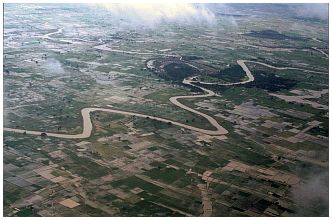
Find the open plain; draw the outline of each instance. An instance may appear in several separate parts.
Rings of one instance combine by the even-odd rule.
[[[4,93],[3,186],[4,216],[223,216],[328,216],[329,88],[328,81],[329,77],[328,22],[325,17],[298,12],[309,7],[319,7],[323,12],[328,6],[323,4],[305,5],[269,4],[210,4],[204,5],[180,4],[175,8],[169,5],[147,6],[138,5],[52,4],[4,4],[4,65],[3,69]]]

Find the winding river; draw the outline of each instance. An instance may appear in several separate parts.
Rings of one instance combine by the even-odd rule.
[[[83,120],[83,129],[82,133],[78,134],[68,134],[47,132],[39,131],[34,131],[21,129],[7,128],[2,129],[8,132],[13,132],[32,135],[36,135],[41,136],[44,132],[50,137],[62,138],[69,139],[82,139],[87,138],[91,136],[93,127],[90,113],[97,111],[120,114],[145,118],[155,119],[156,120],[174,125],[187,129],[209,135],[214,136],[226,135],[229,132],[219,124],[213,117],[189,107],[183,104],[178,100],[183,99],[188,99],[197,98],[212,97],[216,95],[213,91],[194,84],[192,82],[209,85],[213,84],[218,85],[225,85],[227,86],[243,84],[251,82],[255,80],[251,72],[245,63],[254,63],[258,64],[263,65],[270,68],[280,70],[300,70],[305,72],[309,72],[323,74],[329,74],[323,72],[307,70],[298,68],[290,67],[277,67],[267,64],[261,62],[244,60],[238,60],[236,64],[240,65],[243,70],[247,76],[247,80],[239,82],[229,83],[211,83],[207,82],[193,81],[194,77],[188,78],[183,80],[183,83],[189,85],[196,87],[204,91],[206,94],[199,95],[177,96],[171,97],[169,100],[171,103],[185,110],[201,116],[208,120],[208,121],[216,130],[209,130],[196,127],[188,125],[168,119],[163,118],[144,114],[121,110],[109,108],[97,108],[93,107],[83,108],[81,112]],[[48,37],[53,34],[61,32],[61,28],[57,32],[51,33],[44,36],[44,38],[55,40],[52,38]],[[104,50],[110,51],[109,47]],[[120,51],[110,50],[116,52],[124,52]],[[102,47],[98,47],[98,49],[103,49]]]

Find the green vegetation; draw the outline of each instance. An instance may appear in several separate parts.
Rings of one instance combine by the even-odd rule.
[[[4,132],[4,180],[3,199],[5,216],[34,216],[51,214],[57,216],[182,216],[177,210],[196,216],[202,215],[204,197],[197,184],[206,184],[201,175],[208,171],[221,183],[209,182],[208,187],[213,216],[246,216],[267,215],[266,209],[271,208],[281,215],[326,215],[327,203],[319,199],[313,199],[312,209],[300,210],[301,206],[291,193],[302,186],[310,197],[317,195],[306,186],[328,170],[323,165],[328,162],[328,141],[329,119],[328,111],[314,108],[307,104],[285,101],[272,95],[309,95],[307,100],[329,106],[328,92],[319,97],[320,92],[328,88],[329,75],[296,70],[279,70],[255,63],[245,63],[255,77],[255,81],[246,84],[223,86],[211,85],[201,86],[217,92],[216,97],[180,99],[183,104],[215,118],[229,132],[225,136],[211,137],[168,123],[152,120],[152,116],[165,118],[195,127],[211,130],[215,129],[205,118],[169,103],[169,97],[190,95],[196,93],[205,94],[200,88],[183,84],[182,79],[191,76],[198,76],[195,84],[199,85],[198,81],[227,83],[243,81],[248,78],[236,61],[241,59],[260,62],[277,67],[293,67],[317,71],[327,72],[329,59],[322,53],[311,47],[316,47],[328,53],[328,21],[300,18],[287,10],[291,5],[229,5],[227,14],[216,6],[213,25],[206,25],[205,21],[192,25],[164,22],[152,28],[128,25],[130,20],[105,19],[110,12],[99,7],[63,5],[44,6],[5,4],[4,9],[4,127],[56,133],[75,134],[82,132],[81,109],[88,107],[113,108],[150,115],[142,118],[96,111],[91,114],[93,126],[92,136],[85,139],[69,139]],[[254,172],[228,171],[222,170],[231,160],[261,169],[269,168],[299,177],[301,184],[292,187],[284,183],[263,180]],[[312,121],[320,121],[319,125],[305,132],[306,137],[296,144],[290,140],[297,132],[307,128]],[[58,183],[46,179],[35,169],[45,169],[51,166],[53,176],[66,178]],[[71,209],[57,203],[66,198],[78,199],[80,205]],[[19,205],[36,194],[43,198],[26,207]],[[149,141],[144,149],[136,149],[130,146]],[[155,60],[153,72],[146,65],[150,59]],[[319,183],[317,188],[324,193],[329,191]],[[41,36],[58,31],[47,38]],[[102,50],[103,45],[114,51]],[[269,121],[276,122],[269,129]],[[317,92],[317,97],[309,97]],[[50,210],[54,199],[54,209]],[[64,13],[69,16],[58,16]],[[143,135],[149,132],[153,135]]]
[[[228,162],[229,161],[221,158],[215,159],[215,156],[210,157],[206,156],[204,156],[200,155],[196,164],[196,166],[197,166],[204,169],[208,169],[221,167],[225,166]]]
[[[15,215],[19,217],[35,217],[39,216],[36,212],[33,207],[27,207],[17,212]]]
[[[329,136],[329,131],[328,127],[323,127],[323,128],[319,126],[320,127],[315,127],[309,130],[308,132],[313,135],[319,135],[327,137]]]
[[[174,216],[179,217],[183,216],[183,215],[177,212],[171,211],[171,210],[158,205],[150,202],[148,201],[139,201],[135,206],[125,210],[121,210],[123,211],[125,216],[146,216],[150,217],[155,216],[153,217],[158,216],[162,217],[163,216],[172,217]]]
[[[231,100],[234,104],[238,105],[242,103],[251,99],[255,101],[255,104],[268,107],[274,109],[288,110],[292,109],[294,110],[306,112],[314,114],[318,114],[321,112],[325,112],[322,110],[316,109],[308,105],[299,105],[301,104],[287,102],[283,100],[279,99],[275,97],[272,97],[266,92],[256,88],[246,88],[235,87],[228,89],[222,93],[222,97],[226,98],[227,100]]]
[[[305,51],[295,50],[291,52],[287,52],[279,51],[274,52],[274,56],[279,57],[283,57],[283,60],[290,64],[290,63],[297,67],[296,63],[300,63],[304,61],[308,64],[309,64],[309,68],[304,68],[307,69],[317,71],[323,67],[327,67],[328,63],[328,60],[324,59],[321,58],[321,56],[313,55],[310,54],[312,53]],[[313,68],[316,67],[317,67],[317,69]]]
[[[251,71],[255,78],[255,80],[251,82],[244,84],[244,87],[250,88],[254,88],[253,87],[262,89],[266,90],[270,92],[274,92],[279,91],[283,89],[288,90],[293,87],[295,86],[297,81],[281,77],[269,72],[253,70]]]
[[[114,187],[119,187],[123,185],[128,187],[131,189],[138,187],[148,192],[152,193],[156,193],[161,190],[163,189],[160,187],[145,181],[135,176],[132,176],[130,177],[112,182],[111,185]]]
[[[171,183],[175,181],[179,178],[185,175],[185,171],[181,169],[178,170],[173,168],[154,168],[144,173],[146,175],[154,179],[158,179],[162,181],[167,183]]]
[[[213,191],[219,194],[223,193],[228,187],[228,186],[221,184],[215,183],[211,183],[213,184],[210,184],[209,188],[213,189]]]
[[[184,89],[175,88],[171,88],[167,89],[163,89],[149,94],[143,97],[147,99],[151,99],[157,102],[162,103],[169,103],[169,98],[173,97],[174,96],[184,95],[188,95],[190,94],[188,90]]]
[[[105,112],[101,112],[97,111],[91,113],[91,119],[93,123],[93,132],[94,138],[97,138],[107,136],[111,136],[114,134],[123,133],[127,132],[127,128],[123,123],[123,121],[126,121],[127,117],[127,116],[120,114],[114,114]]]
[[[169,64],[166,64],[163,69],[165,70],[165,73],[164,74],[160,74],[161,77],[166,79],[169,80],[177,82],[182,82],[184,78],[195,75],[200,71],[187,64],[182,62],[173,62]]]
[[[235,65],[221,70],[216,74],[211,75],[211,77],[212,77],[222,80],[222,82],[232,83],[233,82],[239,82],[244,81],[244,79],[246,76],[243,70],[240,65]]]
[[[64,149],[66,150],[63,151],[70,157],[70,160],[62,161],[59,163],[64,167],[74,173],[75,173],[79,174],[85,178],[90,179],[95,179],[108,174],[111,170],[94,162],[89,159],[82,157],[77,156],[77,154],[69,150]]]
[[[196,199],[197,198],[192,197],[192,195],[181,195],[182,197],[182,199],[175,198],[170,196],[167,196],[165,192],[165,194],[158,194],[158,199],[155,201],[161,203],[170,207],[173,207],[180,210],[194,215],[198,215],[199,213],[199,209],[201,206],[201,201]]]
[[[229,172],[224,172],[222,173],[213,173],[212,176],[226,182],[237,185],[244,185],[248,184],[249,180],[250,179],[246,176],[234,175],[233,173]],[[221,189],[222,191],[222,188]]]
[[[112,194],[107,194],[103,196],[100,198],[104,200],[108,202],[106,203],[110,203],[116,200],[118,198]]]
[[[100,157],[105,159],[120,158],[127,155],[125,153],[126,148],[121,146],[116,146],[116,144],[112,144],[104,143],[103,144],[97,143],[99,144],[95,144],[92,148],[92,152],[95,153],[97,153]]]
[[[191,176],[190,178],[187,174],[186,176],[183,176],[176,180],[174,183],[177,187],[182,188],[186,187],[191,185],[193,181],[192,182]]]
[[[235,158],[244,162],[245,163],[267,167],[274,163],[274,159],[273,161],[270,156],[264,155],[264,152],[256,152],[252,150],[250,150],[253,145],[248,144],[250,143],[245,143],[245,142],[240,145],[240,144],[231,143],[227,142],[216,141],[212,143],[217,148],[214,150],[215,154],[221,153],[219,154],[225,154],[224,151],[232,152],[233,158]]]
[[[4,206],[8,206],[18,200],[25,197],[25,196],[29,195],[29,191],[28,191],[23,188],[17,186],[6,181],[4,181],[4,198],[3,203],[4,201]]]
[[[252,31],[248,33],[243,34],[243,35],[252,37],[263,38],[279,40],[284,40],[288,39],[293,40],[303,40],[303,38],[298,37],[288,36],[286,35],[273,30],[262,30],[260,31]]]
[[[109,215],[109,214],[99,209],[93,207],[86,204],[83,204],[77,207],[77,208],[80,212],[88,215],[92,217],[108,217]]]
[[[154,119],[148,117],[146,118],[136,118],[134,122],[135,127],[140,129],[143,128],[145,132],[151,132],[162,129],[170,128],[173,125],[170,125],[164,122],[158,121]]]

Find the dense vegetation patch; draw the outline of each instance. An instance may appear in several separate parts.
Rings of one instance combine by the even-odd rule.
[[[249,88],[253,88],[253,87],[262,89],[266,90],[270,92],[274,92],[279,91],[283,89],[288,90],[296,85],[297,81],[296,80],[288,79],[278,76],[270,72],[254,70],[252,73],[254,75],[255,79],[254,81],[241,85]]]
[[[183,215],[177,212],[171,210],[150,202],[148,201],[143,200],[135,204],[136,205],[132,207],[127,210],[128,209],[123,210],[122,208],[123,215],[128,216],[137,216],[137,213],[140,213],[140,216],[150,216],[148,217],[157,216],[176,216],[178,217],[183,216]]]
[[[166,79],[180,82],[185,78],[192,76],[200,72],[197,69],[192,67],[185,63],[181,63],[175,62],[173,63],[171,63],[164,66],[165,74],[162,74],[160,75]]]
[[[64,150],[64,151],[70,158],[69,160],[63,161],[61,165],[67,169],[69,169],[71,172],[79,174],[85,178],[90,179],[94,179],[99,178],[102,176],[109,174],[109,169],[98,164],[88,159],[81,157],[77,156],[76,153],[68,150]]]
[[[273,30],[263,30],[259,31],[252,31],[248,33],[243,34],[243,35],[253,37],[269,39],[282,40],[290,39],[293,40],[303,40],[303,38],[293,36],[289,36],[278,32]]]
[[[308,132],[313,135],[319,135],[327,137],[329,136],[329,128],[327,127],[322,127],[318,126],[320,127],[315,127],[309,130]]]
[[[243,71],[242,67],[238,65],[235,65],[230,67],[219,71],[217,74],[213,75],[214,78],[217,78],[223,80],[227,82],[237,82],[242,81],[243,77],[245,76],[245,72]]]
[[[165,168],[157,167],[159,168],[154,168],[144,173],[146,175],[154,179],[157,179],[167,183],[171,183],[175,181],[181,177],[185,175],[185,171],[181,169],[177,170],[173,168]]]
[[[138,187],[148,192],[153,194],[158,192],[158,191],[162,190],[162,188],[151,183],[145,181],[135,176],[132,176],[130,177],[112,182],[111,185],[114,187],[119,187],[124,185],[130,188],[131,189]]]

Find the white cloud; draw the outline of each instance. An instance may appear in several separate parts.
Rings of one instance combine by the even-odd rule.
[[[115,3],[111,4],[98,4],[111,12],[112,20],[122,20],[138,26],[142,25],[149,26],[155,26],[160,24],[164,22],[169,23],[174,23],[187,25],[200,24],[215,24],[215,17],[213,13],[203,5],[195,4],[187,4],[183,3],[175,4],[163,4],[159,3],[157,4],[153,3],[149,4],[145,3],[140,3],[136,4],[130,3]]]
[[[327,20],[328,18],[328,4],[302,4],[302,5],[295,7],[295,13],[300,16],[304,17],[313,18],[318,18],[322,20]]]

